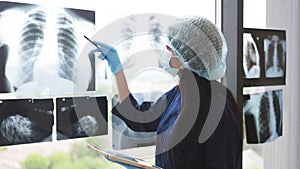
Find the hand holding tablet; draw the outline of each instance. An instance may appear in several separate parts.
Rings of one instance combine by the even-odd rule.
[[[101,148],[94,145],[88,144],[88,148],[89,148],[99,153],[100,154],[104,155],[107,159],[112,161],[115,162],[125,164],[134,167],[145,169],[163,169],[157,166],[153,165],[152,165],[142,160],[128,156],[121,154],[115,152],[107,151]]]

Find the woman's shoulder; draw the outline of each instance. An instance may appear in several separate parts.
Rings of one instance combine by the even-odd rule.
[[[168,96],[172,96],[172,95],[180,93],[179,88],[179,86],[177,85],[173,87],[164,94],[164,95],[168,97]]]

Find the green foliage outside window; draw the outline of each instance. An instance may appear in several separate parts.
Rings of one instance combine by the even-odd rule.
[[[95,152],[87,148],[87,145],[85,141],[81,142],[79,142],[72,145],[72,150],[69,152],[56,152],[49,156],[45,156],[38,154],[30,154],[22,163],[22,165],[24,169],[105,169],[113,169],[122,168],[121,166],[107,161],[108,160],[105,160],[103,156],[101,156]]]

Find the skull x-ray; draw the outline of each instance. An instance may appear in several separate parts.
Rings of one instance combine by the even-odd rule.
[[[282,90],[276,90],[274,91],[267,91],[267,92],[248,95],[248,98],[245,97],[243,110],[244,112],[246,129],[247,143],[265,143],[270,142],[275,140],[282,135]]]
[[[1,100],[0,103],[0,145],[11,145],[28,143],[32,143],[48,141],[52,141],[52,130],[54,123],[54,117],[53,112],[54,108],[53,99],[13,99],[11,100]]]
[[[57,126],[57,140],[61,140],[73,138],[90,137],[108,134],[107,105],[107,101],[106,97],[69,97],[67,98],[56,98]]]
[[[286,31],[282,30],[260,29],[244,28],[243,37],[243,49],[242,66],[239,67],[239,70],[243,71],[243,86],[256,86],[279,85],[284,85],[286,80]]]
[[[283,77],[285,73],[285,65],[286,45],[286,40],[284,39],[279,39],[281,38],[277,35],[270,35],[269,37],[264,39],[264,43],[265,61],[265,65],[266,77],[272,78],[275,77]]]
[[[0,46],[1,64],[0,85],[1,93],[16,93],[22,95],[54,95],[80,93],[95,90],[94,61],[87,56],[84,58],[79,58],[79,54],[86,43],[83,35],[91,36],[95,30],[95,13],[92,11],[36,5],[19,3],[7,2],[0,2]]]

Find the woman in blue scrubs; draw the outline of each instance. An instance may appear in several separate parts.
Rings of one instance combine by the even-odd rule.
[[[242,136],[237,116],[236,102],[230,91],[222,84],[217,81],[225,75],[227,49],[226,42],[222,34],[215,25],[205,18],[198,16],[190,16],[179,19],[169,27],[167,32],[168,40],[166,47],[170,55],[169,64],[166,69],[171,73],[175,72],[180,79],[179,84],[169,91],[164,94],[154,103],[146,102],[139,104],[129,90],[123,70],[122,64],[120,62],[117,51],[112,47],[100,42],[95,41],[96,44],[101,47],[90,52],[92,54],[98,52],[102,52],[98,57],[103,60],[107,60],[112,72],[115,76],[118,90],[119,101],[112,111],[112,113],[120,118],[134,131],[157,131],[156,152],[156,165],[166,169],[236,169],[240,167],[241,154],[242,150]],[[126,166],[128,169],[133,167]]]

